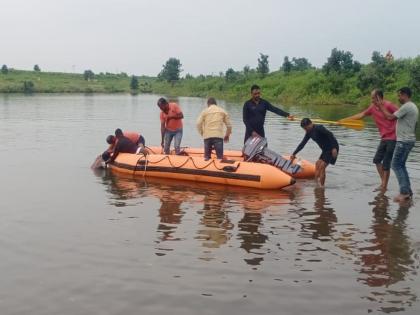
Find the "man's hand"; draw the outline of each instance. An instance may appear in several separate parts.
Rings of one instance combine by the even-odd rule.
[[[251,137],[261,137],[257,132],[253,131],[251,135],[253,136]]]
[[[290,115],[286,118],[289,120],[294,121],[295,120],[295,116],[294,115]]]
[[[333,148],[331,152],[333,158],[336,158],[338,153],[336,148]]]
[[[228,143],[229,141],[229,135],[225,135],[224,140],[225,143]]]
[[[292,161],[296,159],[296,156],[292,154],[290,157],[291,162]]]

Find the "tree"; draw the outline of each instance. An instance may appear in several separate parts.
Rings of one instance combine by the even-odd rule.
[[[361,67],[360,63],[356,61],[353,61],[353,54],[348,51],[339,50],[335,47],[331,52],[331,54],[327,61],[323,67],[323,71],[328,74],[331,72],[336,72],[349,74],[360,71]]]
[[[281,69],[282,70],[286,73],[290,73],[293,69],[293,65],[290,61],[288,56],[285,56],[284,59]]]
[[[231,82],[232,82],[238,79],[238,74],[234,69],[230,68],[226,71],[225,76],[226,81]]]
[[[365,93],[375,88],[386,89],[387,85],[395,82],[395,68],[398,67],[397,62],[392,61],[388,61],[385,57],[375,50],[372,54],[371,63],[364,67],[359,73],[357,80],[357,85],[360,90]]]
[[[92,80],[94,79],[94,75],[93,71],[89,70],[85,70],[83,75],[85,80],[88,81]]]
[[[312,67],[311,63],[305,58],[292,58],[292,69],[296,71],[303,71],[311,69]]]
[[[418,57],[414,59],[410,67],[409,74],[410,72],[410,84],[413,88],[416,93],[416,94],[420,93],[420,57]]]
[[[34,65],[34,69],[33,67],[34,71],[38,72],[42,71],[41,70],[38,64]]]
[[[175,58],[169,58],[163,66],[163,68],[159,74],[158,73],[158,78],[161,80],[165,80],[168,82],[172,82],[172,84],[180,79],[180,74],[182,71],[181,67],[182,65],[179,59]]]
[[[257,71],[260,75],[264,77],[265,75],[269,73],[269,64],[268,60],[269,56],[264,54],[260,53],[260,58],[258,58],[258,64]]]
[[[130,85],[131,90],[138,90],[139,86],[139,82],[137,77],[133,75],[131,78]]]
[[[4,74],[8,74],[9,70],[7,66],[7,65],[4,64],[1,69],[1,73]]]

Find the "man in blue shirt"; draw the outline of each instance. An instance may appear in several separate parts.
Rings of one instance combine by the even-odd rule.
[[[292,120],[295,118],[287,112],[283,111],[283,110],[272,105],[267,101],[261,98],[261,91],[259,85],[253,85],[251,88],[251,99],[246,102],[243,107],[243,121],[246,127],[244,142],[251,136],[255,137],[256,136],[265,137],[264,124],[267,110],[272,112],[278,115],[286,117]]]

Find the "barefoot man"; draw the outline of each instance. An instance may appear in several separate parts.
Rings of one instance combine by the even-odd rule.
[[[376,164],[376,167],[381,180],[381,185],[375,190],[386,191],[387,189],[390,173],[391,163],[396,143],[396,120],[388,120],[379,107],[379,102],[383,102],[384,106],[388,112],[393,113],[397,111],[398,107],[394,104],[384,99],[383,92],[380,90],[376,89],[371,92],[371,103],[368,108],[361,112],[352,116],[342,119],[342,121],[349,119],[354,119],[356,120],[361,119],[367,116],[371,116],[375,122],[381,137],[381,140],[377,148],[376,154],[373,159],[373,163]]]

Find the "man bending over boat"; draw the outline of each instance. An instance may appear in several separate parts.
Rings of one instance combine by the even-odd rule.
[[[141,148],[145,148],[145,138],[137,132],[136,132],[127,131],[123,132],[124,137],[126,137]],[[109,152],[112,152],[117,142],[118,142],[116,136],[110,135],[106,138],[106,142],[110,145],[108,149]],[[116,129],[115,134],[118,132],[119,133],[121,129],[117,128],[119,129]]]
[[[223,159],[223,142],[228,142],[232,131],[232,127],[228,113],[225,110],[218,106],[215,99],[211,97],[207,102],[207,108],[203,110],[197,120],[197,130],[204,139],[204,159],[209,161],[213,147],[216,152],[217,159]],[[226,133],[224,133],[224,124],[226,127]]]
[[[172,102],[170,103],[164,98],[160,98],[157,103],[157,104],[161,111],[160,115],[161,127],[161,145],[164,150],[165,155],[170,153],[170,146],[173,138],[174,140],[174,145],[176,154],[180,154],[180,146],[182,138],[183,132],[183,125],[182,120],[184,116],[178,104]]]
[[[301,151],[309,140],[310,138],[317,143],[320,148],[321,148],[322,152],[315,166],[315,178],[322,188],[325,184],[326,174],[326,169],[329,164],[334,165],[338,156],[339,146],[338,142],[332,132],[331,132],[322,125],[314,124],[312,122],[309,118],[304,118],[301,122],[301,126],[306,132],[305,136],[301,142],[293,153],[291,157],[292,160],[296,158],[296,154]]]
[[[104,152],[102,156],[103,159],[107,164],[112,162],[115,160],[119,153],[130,153],[135,154],[138,148],[138,145],[125,136],[124,135],[121,129],[116,129],[115,134],[116,139],[116,143],[111,153],[108,151]]]

